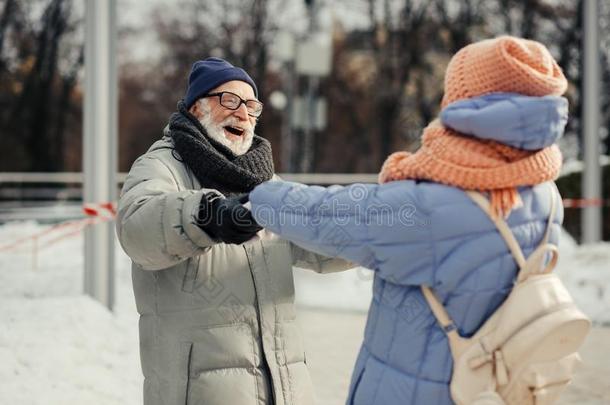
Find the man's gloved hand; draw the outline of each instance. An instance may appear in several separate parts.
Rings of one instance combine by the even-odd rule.
[[[240,244],[254,237],[259,230],[263,229],[256,222],[252,216],[250,211],[241,204],[248,202],[248,194],[233,197],[225,198],[213,192],[203,194],[199,211],[198,226],[204,230],[211,238],[230,244]]]

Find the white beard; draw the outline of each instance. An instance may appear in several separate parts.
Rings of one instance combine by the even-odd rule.
[[[229,117],[218,124],[216,124],[212,121],[211,114],[211,109],[205,101],[208,100],[200,100],[203,101],[200,105],[203,113],[199,120],[203,127],[207,132],[208,136],[231,150],[236,155],[242,155],[246,153],[252,144],[254,133],[254,126],[250,129],[245,129],[242,135],[237,140],[233,141],[229,140],[225,135],[224,126],[241,126],[238,119],[233,117]]]

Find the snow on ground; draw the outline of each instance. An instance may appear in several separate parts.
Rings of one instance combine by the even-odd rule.
[[[96,301],[82,294],[83,284],[83,249],[82,236],[66,239],[40,251],[34,261],[32,244],[28,244],[14,252],[0,252],[0,364],[0,403],[16,405],[63,405],[80,404],[113,405],[142,403],[141,386],[142,382],[137,337],[137,315],[131,290],[128,258],[117,248],[117,309],[113,314]],[[20,237],[36,234],[47,228],[30,221],[0,226],[0,247]]]
[[[37,255],[31,242],[15,250],[3,251],[1,247],[19,238],[39,233],[49,227],[32,222],[15,222],[0,226],[0,353],[0,404],[34,405],[97,404],[104,405],[137,404],[142,402],[140,365],[137,338],[137,315],[131,288],[129,260],[117,245],[117,291],[115,311],[111,313],[98,303],[82,294],[83,276],[82,236],[76,235],[44,248],[45,241],[51,240],[54,235],[41,238]],[[610,325],[610,242],[578,247],[568,235],[564,235],[560,244],[561,256],[558,271],[583,310],[599,324]],[[361,269],[338,274],[320,275],[313,272],[297,269],[295,275],[297,301],[301,308],[325,308],[329,322],[340,316],[339,309],[359,313],[356,325],[360,325],[371,298],[372,271]],[[353,332],[353,352],[358,346],[362,335],[360,330]],[[318,387],[320,394],[331,393],[333,385]],[[321,403],[341,403],[332,399]],[[320,364],[320,369],[328,369],[329,365]],[[347,382],[349,374],[347,370],[343,375]],[[346,361],[344,368],[350,368],[350,361]],[[338,399],[345,393],[338,393]]]
[[[556,271],[568,288],[577,303],[590,318],[598,325],[610,326],[610,243],[606,242],[580,246],[565,232],[560,242],[560,257]]]

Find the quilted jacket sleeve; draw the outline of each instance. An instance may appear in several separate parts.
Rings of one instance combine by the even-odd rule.
[[[421,244],[429,244],[429,231],[426,226],[428,215],[420,207],[416,197],[414,182],[402,181],[382,185],[370,184],[354,184],[350,186],[333,186],[326,188],[287,182],[267,182],[257,187],[250,195],[253,215],[260,224],[281,237],[291,241],[305,249],[331,257],[341,257],[377,271],[379,276],[398,283],[422,283],[421,274],[416,274],[418,268],[426,269],[426,265],[412,267],[416,272],[402,271],[397,275],[396,266],[383,266],[388,257],[429,263],[432,259],[431,248],[422,249]],[[417,257],[409,257],[408,252],[416,252]]]
[[[170,168],[160,158],[144,155],[135,162],[125,182],[119,203],[116,228],[119,240],[123,248],[133,261],[146,270],[157,270],[167,268],[195,255],[202,254],[215,243],[207,234],[196,225],[200,201],[203,193],[210,190],[185,190],[179,191],[179,187]]]

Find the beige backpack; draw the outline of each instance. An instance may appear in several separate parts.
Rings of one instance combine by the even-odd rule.
[[[551,212],[543,240],[534,252],[526,259],[506,222],[490,216],[504,239],[520,268],[516,283],[504,302],[471,338],[463,338],[458,334],[456,326],[432,291],[427,287],[422,287],[422,291],[438,321],[447,335],[454,363],[450,389],[453,401],[459,405],[493,405],[497,404],[520,405],[541,405],[552,404],[570,381],[577,365],[581,362],[577,351],[583,342],[590,329],[590,321],[576,306],[567,290],[559,278],[551,272],[556,265],[558,254],[557,247],[548,243],[549,230],[555,213],[556,190],[553,186]],[[476,192],[467,193],[485,212],[490,213],[490,204],[484,196]],[[545,261],[550,253],[550,261]]]

